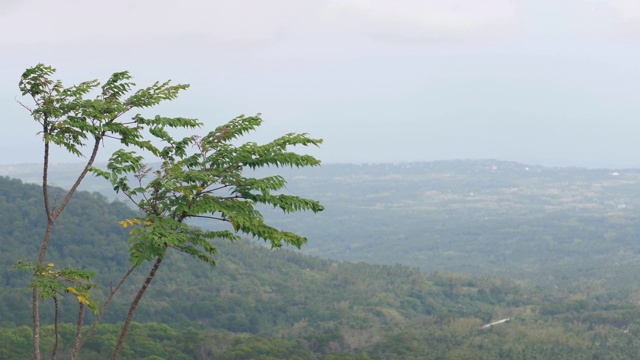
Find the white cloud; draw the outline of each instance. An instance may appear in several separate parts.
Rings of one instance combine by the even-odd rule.
[[[273,44],[293,39],[312,42],[321,39],[328,41],[364,38],[388,41],[450,41],[516,38],[528,33],[547,35],[567,33],[588,38],[634,37],[640,33],[640,1],[636,0],[359,0],[238,0],[232,1],[206,0],[122,0],[100,1],[72,0],[0,0],[0,46],[45,44],[53,46],[68,44],[116,45],[141,47],[150,42],[178,43],[192,41],[198,44],[230,44],[237,47]]]
[[[330,18],[353,22],[361,26],[360,30],[371,36],[384,38],[427,39],[443,40],[476,38],[495,33],[496,29],[515,26],[517,21],[516,14],[517,8],[513,1],[505,0],[457,0],[447,1],[431,0],[427,1],[411,0],[386,1],[382,0],[331,0],[327,6],[326,16]]]
[[[640,21],[640,3],[636,0],[611,0],[606,2],[602,1],[601,2],[603,5],[608,6],[615,11],[616,14],[622,22],[635,22]]]
[[[510,0],[399,0],[395,1],[377,0],[274,0],[270,1],[252,0],[220,1],[184,0],[179,2],[166,0],[117,0],[105,1],[63,0],[59,1],[31,0],[13,4],[0,14],[0,32],[14,35],[0,37],[0,45],[85,43],[118,43],[133,44],[155,39],[179,39],[185,37],[194,37],[215,43],[241,43],[274,42],[289,38],[299,38],[307,36],[371,36],[421,38],[454,38],[474,36],[487,29],[514,24],[516,6]]]
[[[539,2],[527,4],[527,10],[534,10],[535,16],[529,18],[532,31],[543,32],[546,26],[552,29],[552,33],[563,35],[569,35],[570,38],[582,40],[594,40],[608,42],[621,40],[626,41],[640,41],[640,3],[636,0],[574,0],[563,2],[559,2],[555,0],[540,0]]]
[[[305,8],[296,1],[289,0],[271,1],[246,0],[224,1],[184,0],[179,2],[164,0],[129,0],[93,1],[75,0],[57,1],[36,0],[25,2],[0,16],[0,31],[6,34],[15,33],[15,36],[2,36],[0,43],[11,44],[39,43],[45,40],[50,44],[84,41],[97,42],[115,42],[134,43],[150,39],[179,38],[185,36],[197,36],[212,42],[245,42],[268,41],[278,37],[286,29],[300,20],[298,16]]]

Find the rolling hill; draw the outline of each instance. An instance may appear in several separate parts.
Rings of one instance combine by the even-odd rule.
[[[462,161],[412,164],[360,165],[328,165],[321,168],[287,173],[290,191],[321,200],[328,210],[317,216],[268,216],[273,222],[311,238],[303,253],[287,249],[269,250],[252,241],[216,244],[220,251],[215,268],[206,267],[178,254],[172,254],[143,301],[135,319],[141,323],[124,358],[167,355],[140,354],[139,340],[193,358],[252,358],[272,352],[288,358],[548,358],[564,353],[566,358],[634,357],[638,350],[637,305],[637,210],[640,204],[635,188],[640,182],[640,170],[551,169],[494,161]],[[104,184],[93,181],[86,184],[93,192],[80,192],[55,230],[50,261],[60,264],[74,264],[97,272],[103,292],[127,267],[126,234],[116,223],[134,213],[109,193]],[[27,276],[10,269],[17,259],[31,260],[44,227],[38,186],[0,176],[0,243],[4,247],[0,257],[0,325],[6,339],[24,339],[24,324],[29,324]],[[96,359],[103,355],[101,348],[115,331],[135,285],[142,277],[143,270],[128,281],[98,333],[96,343],[87,342],[87,353]],[[188,349],[160,338],[162,332],[190,338]],[[75,312],[73,300],[63,306],[62,321],[72,323]],[[500,319],[511,319],[484,331],[481,326]],[[4,342],[0,349],[22,349],[18,344]],[[43,309],[44,321],[51,321],[51,308]]]

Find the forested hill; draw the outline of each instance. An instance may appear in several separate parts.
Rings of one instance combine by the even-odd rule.
[[[610,291],[623,290],[622,297],[640,297],[640,291],[627,285],[640,283],[640,272],[635,271],[640,261],[640,190],[640,169],[609,169],[553,168],[493,160],[460,160],[417,163],[382,164],[328,164],[318,168],[298,169],[278,169],[288,180],[288,191],[321,201],[325,208],[321,214],[290,214],[283,216],[277,212],[264,211],[266,218],[283,228],[306,235],[311,240],[301,251],[306,254],[332,259],[384,264],[403,264],[429,272],[453,272],[475,275],[498,276],[527,281],[543,287],[575,290],[594,282]],[[38,165],[0,166],[0,173],[36,183],[42,177]],[[57,165],[51,175],[53,184],[67,188],[80,169],[75,164]],[[116,197],[106,181],[88,177],[83,185],[85,190],[99,192],[110,199]]]
[[[289,214],[283,217],[277,212],[266,211],[265,216],[280,226],[308,236],[312,240],[301,250],[307,254],[333,259],[383,264],[403,264],[430,272],[452,272],[476,275],[499,276],[528,281],[544,287],[561,289],[594,281],[612,290],[640,282],[640,272],[635,271],[640,261],[640,170],[628,169],[553,168],[493,160],[384,164],[326,164],[319,168],[299,169],[277,169],[288,178],[288,190],[321,201],[326,208],[321,214]],[[42,177],[37,165],[0,166],[0,173],[35,183]],[[72,165],[57,165],[51,183],[67,187],[79,170]],[[113,192],[104,180],[88,178],[84,188],[114,198]],[[625,296],[634,296],[635,289],[630,289]]]
[[[276,217],[282,224],[296,231],[303,229],[314,240],[302,250],[306,253],[336,259],[387,264],[402,264],[419,268],[427,272],[444,271],[480,275],[493,275],[528,281],[543,287],[563,289],[579,284],[594,289],[607,285],[611,291],[626,290],[622,298],[635,297],[638,291],[628,285],[640,283],[640,240],[640,169],[609,169],[553,168],[492,160],[474,160],[395,164],[327,165],[317,169],[306,169],[289,174],[289,189],[321,200],[327,211],[313,217]],[[594,281],[598,286],[587,285]]]
[[[217,268],[210,268],[179,254],[170,254],[138,310],[135,319],[141,323],[132,328],[122,359],[279,359],[398,359],[461,358],[486,359],[539,358],[634,358],[640,348],[640,329],[634,323],[640,313],[635,305],[626,302],[591,299],[580,293],[562,296],[500,279],[441,273],[426,274],[414,268],[326,260],[287,250],[270,250],[247,241],[218,244]],[[40,187],[0,176],[0,277],[0,359],[25,359],[29,353],[29,301],[28,276],[10,268],[18,259],[33,261],[44,226]],[[101,194],[81,192],[75,198],[54,231],[49,261],[59,266],[75,264],[97,272],[102,291],[128,267],[126,234],[116,222],[134,215],[128,207],[118,202],[109,203]],[[141,271],[131,278],[105,318],[105,323],[83,349],[84,359],[101,359],[108,355],[118,329],[113,324],[122,320],[134,287],[139,285],[145,271]],[[72,322],[78,301],[71,297],[63,301],[61,321]],[[62,330],[61,354],[67,349],[74,327],[64,324]],[[51,323],[51,303],[42,305],[43,321]],[[483,325],[502,318],[509,320],[484,329]],[[50,336],[43,346],[50,346]]]

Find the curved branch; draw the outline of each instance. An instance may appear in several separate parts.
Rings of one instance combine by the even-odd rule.
[[[102,136],[105,138],[109,138],[117,140],[123,140],[121,139],[123,138],[110,135],[106,135],[106,134]]]
[[[137,268],[134,264],[123,276],[118,283],[115,288],[110,286],[110,293],[101,309],[92,326],[89,330],[76,345],[76,342],[74,342],[74,346],[72,352],[72,359],[75,357],[80,349],[96,329],[112,300],[114,296],[121,286],[132,272]],[[75,336],[79,337],[79,333]]]
[[[92,150],[91,155],[86,165],[80,174],[62,202],[61,202],[60,206],[53,215],[54,219],[58,217],[62,212],[66,206],[93,164],[96,158],[102,138],[105,136],[104,131],[101,135],[96,137],[94,145]]]
[[[226,218],[217,217],[213,216],[197,215],[192,215],[191,218],[201,218],[215,220],[227,222],[230,222],[230,219]]]
[[[16,98],[14,96],[14,99],[20,106],[24,108],[32,114],[33,114],[33,110],[23,103]]]

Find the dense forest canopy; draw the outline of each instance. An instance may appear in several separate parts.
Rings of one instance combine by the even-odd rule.
[[[250,241],[216,244],[221,250],[214,270],[175,253],[164,274],[160,274],[140,308],[138,322],[132,330],[133,337],[122,358],[248,359],[255,358],[341,358],[348,359],[419,358],[596,358],[633,358],[638,354],[640,329],[635,324],[639,315],[633,237],[636,200],[630,191],[639,172],[603,170],[535,168],[518,164],[491,162],[457,162],[411,165],[331,165],[289,178],[289,187],[307,196],[322,193],[328,195],[327,212],[318,219],[276,220],[293,229],[304,221],[312,233],[310,245],[339,248],[339,239],[317,236],[321,227],[334,236],[342,224],[349,224],[354,242],[363,242],[341,258],[375,252],[377,240],[386,233],[382,224],[398,221],[395,233],[412,232],[411,221],[444,211],[452,219],[477,220],[466,227],[451,225],[450,230],[480,240],[491,227],[472,228],[487,216],[501,214],[504,228],[492,248],[459,248],[460,253],[480,252],[474,256],[451,257],[462,261],[449,263],[470,275],[447,273],[445,267],[425,273],[414,267],[381,265],[326,259],[336,254],[311,257],[286,249],[270,251]],[[28,258],[36,250],[25,240],[42,230],[39,206],[40,187],[0,176],[0,242],[7,251],[0,252],[0,301],[1,357],[21,359],[29,333],[24,331],[30,315],[24,304],[30,293],[23,287],[25,275],[10,268],[17,259]],[[113,276],[126,267],[126,231],[116,224],[123,218],[136,215],[126,204],[95,192],[79,192],[54,233],[55,245],[51,250],[52,261],[72,262],[82,253],[81,268],[102,270],[98,281],[103,294]],[[491,264],[490,270],[509,272],[520,282],[481,275],[482,256],[503,246],[529,246],[527,261]],[[403,259],[401,248],[409,255],[429,248],[429,240],[443,228],[434,227],[412,243],[394,240],[384,249],[387,263]],[[87,343],[87,355],[98,360],[117,330],[118,316],[107,316],[94,341]],[[457,246],[457,238],[432,245],[428,266],[435,268],[444,263],[443,245]],[[565,282],[575,281],[572,287],[533,287],[545,275],[551,285],[559,275],[555,265],[563,265]],[[440,199],[438,205],[426,201],[419,215],[416,195],[426,191],[421,182],[431,178],[431,199]],[[377,236],[354,216],[340,222],[332,216],[352,211],[367,215]],[[115,299],[114,308],[123,309],[133,288],[125,286],[122,298]],[[566,258],[563,264],[535,262],[550,255]],[[63,323],[72,318],[76,310],[64,308],[61,312]],[[616,231],[604,245],[600,241],[604,223],[606,231]],[[518,226],[529,228],[529,237],[516,237]],[[505,318],[510,320],[483,330],[482,326]],[[380,203],[387,207],[386,216],[376,215]],[[480,200],[466,198],[475,178],[474,196]],[[357,183],[370,191],[350,193]],[[369,231],[370,238],[357,238],[357,231]],[[63,340],[68,341],[71,327],[64,327]],[[540,246],[540,237],[557,255]],[[523,194],[503,190],[517,187]],[[384,200],[375,195],[391,192]]]

